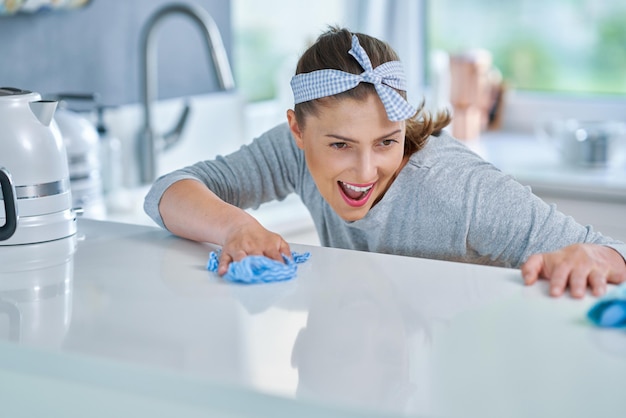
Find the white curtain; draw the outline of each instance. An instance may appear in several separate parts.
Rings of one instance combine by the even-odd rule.
[[[425,47],[426,36],[425,17],[425,6],[426,0],[348,0],[346,14],[351,30],[368,34],[376,37],[390,44],[399,55],[404,67],[407,77],[409,101],[415,104],[420,103],[425,94],[424,77],[426,72]]]

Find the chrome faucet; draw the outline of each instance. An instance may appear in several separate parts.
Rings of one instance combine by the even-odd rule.
[[[178,142],[188,116],[190,108],[187,103],[174,128],[169,132],[161,136],[156,135],[151,125],[152,101],[157,98],[156,61],[156,45],[154,35],[155,29],[166,16],[177,14],[185,16],[198,25],[204,36],[207,48],[210,53],[220,87],[224,90],[234,89],[234,81],[232,72],[220,33],[212,17],[203,9],[197,5],[175,3],[167,5],[156,11],[147,21],[142,28],[140,36],[141,59],[140,66],[140,81],[144,118],[144,125],[139,135],[138,142],[139,175],[141,184],[148,184],[155,180],[157,171],[156,162],[158,152],[166,149]]]

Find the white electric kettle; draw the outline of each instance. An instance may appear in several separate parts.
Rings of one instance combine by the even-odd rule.
[[[0,246],[46,242],[67,237],[76,234],[76,215],[72,208],[72,203],[66,150],[58,128],[53,120],[54,113],[57,105],[57,101],[43,101],[38,93],[3,86],[0,91]]]

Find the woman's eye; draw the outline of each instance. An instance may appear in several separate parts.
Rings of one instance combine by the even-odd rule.
[[[391,144],[398,142],[392,139],[387,139],[385,140],[384,140],[380,143],[384,146],[388,146],[393,145]]]
[[[343,149],[347,147],[347,144],[343,142],[335,142],[330,144],[331,147],[337,149]]]

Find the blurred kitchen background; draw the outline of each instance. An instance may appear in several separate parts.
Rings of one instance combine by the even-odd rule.
[[[0,85],[36,91],[46,98],[60,99],[70,118],[65,127],[57,120],[76,161],[93,161],[92,165],[75,167],[76,179],[71,183],[76,203],[88,217],[152,225],[142,210],[143,197],[154,177],[196,161],[232,151],[286,118],[285,111],[293,105],[289,82],[300,54],[329,25],[337,25],[374,35],[390,43],[402,58],[408,78],[410,100],[417,103],[423,100],[432,112],[446,107],[455,115],[451,131],[471,148],[566,213],[614,238],[626,239],[626,2],[619,0],[353,0],[185,0],[173,3],[168,0],[0,0]],[[318,243],[309,215],[295,196],[285,202],[268,204],[251,212],[269,228],[283,234],[290,242]]]

